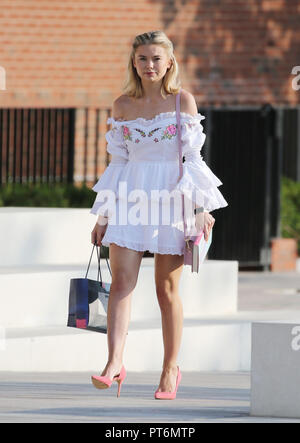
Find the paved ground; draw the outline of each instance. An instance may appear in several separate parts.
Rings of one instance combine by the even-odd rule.
[[[249,416],[250,406],[250,373],[195,373],[183,372],[176,399],[169,401],[156,400],[152,397],[160,379],[160,373],[147,372],[142,374],[129,373],[122,387],[120,399],[116,397],[117,389],[117,382],[108,390],[96,390],[90,382],[90,374],[84,373],[60,374],[0,374],[0,422],[82,422],[127,423],[217,423],[228,422],[232,423],[259,422],[300,422],[300,420],[262,418]]]
[[[281,273],[277,272],[248,272],[244,271],[239,273],[238,278],[238,310],[243,311],[266,310],[300,310],[300,272],[285,272]]]
[[[217,423],[228,422],[232,423],[259,422],[296,422],[300,424],[300,420],[256,417],[250,417],[250,373],[195,373],[183,372],[176,400],[164,401],[155,400],[153,396],[160,380],[160,373],[149,372],[145,373],[129,373],[123,385],[120,398],[116,398],[117,388],[116,382],[110,389],[97,391],[90,382],[90,373],[52,373],[48,374],[16,373],[0,373],[0,422],[90,422],[115,423]],[[300,273],[279,273],[239,272],[239,310],[300,310]]]

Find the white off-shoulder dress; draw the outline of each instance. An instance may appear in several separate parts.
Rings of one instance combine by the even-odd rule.
[[[200,153],[206,137],[201,122],[205,117],[199,113],[194,116],[180,111],[181,125],[182,153],[185,158],[183,165],[183,175],[179,181],[179,156],[176,111],[160,113],[151,119],[138,118],[134,120],[120,121],[110,118],[106,122],[112,124],[111,128],[105,135],[107,143],[107,151],[112,155],[110,163],[93,188],[97,195],[90,212],[96,215],[108,216],[108,225],[101,244],[107,247],[111,243],[138,251],[148,251],[152,253],[182,255],[184,251],[184,229],[182,211],[176,212],[175,207],[180,202],[182,208],[182,200],[162,198],[158,191],[169,193],[174,191],[198,206],[202,206],[209,212],[229,205],[217,187],[223,184],[205,163]],[[163,216],[163,208],[168,205],[169,210]],[[106,197],[109,190],[110,198]]]

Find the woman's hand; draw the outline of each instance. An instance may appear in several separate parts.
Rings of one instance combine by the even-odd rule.
[[[107,227],[107,218],[105,217],[99,216],[96,224],[91,234],[91,241],[94,246],[95,242],[97,246],[101,246],[101,242],[103,237],[104,237]]]
[[[195,225],[198,232],[202,230],[204,230],[204,237],[207,242],[212,228],[215,222],[215,221],[214,217],[207,212],[203,212],[201,213],[197,213],[195,217],[196,217]]]

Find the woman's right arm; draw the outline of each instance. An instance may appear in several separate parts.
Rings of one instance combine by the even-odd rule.
[[[112,130],[108,131],[106,138],[108,142],[107,151],[111,153],[112,159],[111,157],[110,167],[108,166],[98,182],[93,189],[97,192],[104,188],[109,187],[109,182],[118,181],[117,176],[126,162],[127,162],[126,157],[128,156],[127,149],[122,146],[122,139],[119,128],[117,131],[116,137],[112,135]],[[98,207],[97,196],[91,212],[98,215],[98,219],[92,232],[91,240],[94,245],[96,242],[99,247],[106,231],[108,223],[108,217],[100,213]],[[122,96],[114,100],[112,107],[112,118],[115,120],[123,120],[124,118],[123,112],[124,104],[123,106],[124,101]],[[110,180],[113,176],[114,180]]]
[[[101,246],[101,242],[103,237],[105,234],[107,227],[108,218],[101,215],[99,215],[97,222],[91,234],[91,240],[92,244],[97,244],[97,246]]]

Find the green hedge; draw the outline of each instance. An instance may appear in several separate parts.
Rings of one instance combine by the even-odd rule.
[[[281,236],[285,238],[295,238],[298,242],[298,254],[300,257],[300,182],[296,182],[288,178],[283,176],[281,183]]]
[[[77,187],[71,184],[34,184],[11,184],[0,186],[0,206],[31,207],[49,207],[82,208],[90,208],[93,204],[96,194],[93,190],[84,185]]]
[[[96,194],[93,190],[85,185],[77,186],[69,184],[55,184],[51,185],[45,184],[9,184],[0,186],[0,206],[42,207],[91,208],[94,202]],[[298,242],[298,252],[300,256],[300,183],[294,181],[283,176],[281,183],[281,236],[285,238],[296,238]]]

